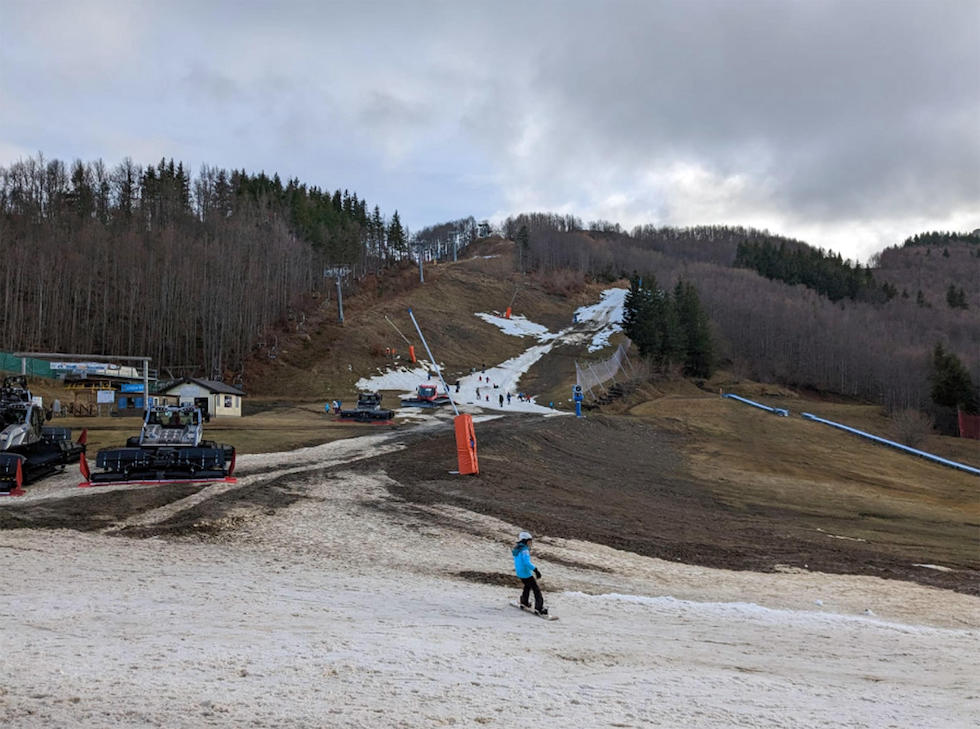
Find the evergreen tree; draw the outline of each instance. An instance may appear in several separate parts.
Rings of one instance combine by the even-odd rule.
[[[954,354],[945,351],[941,344],[936,344],[933,354],[930,397],[938,406],[957,407],[969,413],[976,413],[980,408],[980,395],[972,382],[968,371]]]
[[[658,287],[654,276],[648,275],[641,278],[635,274],[631,280],[631,287],[624,301],[624,311],[623,328],[628,337],[636,344],[641,356],[653,363],[658,369],[665,369],[672,364],[683,361],[686,349],[684,334],[680,325],[675,305],[669,294]]]
[[[645,358],[652,358],[657,349],[657,333],[654,324],[654,290],[656,286],[656,282],[653,276],[646,276],[646,282],[635,273],[631,279],[631,286],[624,300],[624,315],[622,323],[624,333],[630,338],[637,347],[641,356]]]
[[[674,295],[677,316],[684,343],[683,358],[683,371],[686,376],[706,378],[712,375],[714,363],[714,352],[708,320],[701,306],[696,288],[689,282],[678,281]]]
[[[653,300],[653,321],[656,332],[656,350],[653,357],[654,363],[661,369],[667,369],[670,365],[684,361],[685,343],[684,334],[680,325],[674,299],[664,290],[658,288],[654,291]]]
[[[516,236],[516,244],[519,260],[519,268],[522,274],[526,272],[526,268],[530,246],[529,232],[527,226],[522,224],[519,229]]]
[[[958,288],[954,285],[950,284],[947,289],[946,296],[947,305],[951,308],[956,308],[967,309],[968,307],[966,296],[964,289]]]
[[[383,219],[380,212],[379,206],[375,205],[369,223],[370,236],[375,254],[382,258],[388,257],[384,250],[385,236],[385,227]]]
[[[389,251],[394,251],[400,253],[407,251],[407,242],[404,230],[400,222],[398,211],[394,210],[387,232],[387,243]]]

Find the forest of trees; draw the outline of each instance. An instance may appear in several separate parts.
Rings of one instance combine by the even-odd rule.
[[[324,266],[347,265],[355,273],[375,271],[407,255],[408,235],[395,212],[389,219],[347,190],[330,193],[290,180],[204,166],[196,178],[172,159],[145,168],[127,159],[110,169],[102,162],[46,160],[41,154],[0,169],[0,304],[3,308],[7,347],[17,350],[147,355],[158,365],[218,379],[239,377],[245,359],[268,328],[286,317],[291,307],[322,289]]]
[[[516,246],[532,275],[542,275],[553,269],[570,269],[603,281],[629,277],[633,271],[650,271],[667,290],[683,279],[695,286],[712,326],[717,358],[743,376],[880,402],[890,409],[931,408],[932,351],[937,343],[959,358],[974,382],[980,381],[980,288],[980,258],[973,255],[974,244],[943,240],[948,256],[940,249],[895,247],[881,252],[860,275],[890,286],[895,294],[831,300],[826,294],[801,282],[794,285],[734,266],[740,245],[749,244],[793,251],[803,243],[744,227],[706,226],[690,228],[639,227],[628,233],[600,223],[584,226],[575,218],[537,213],[507,218],[502,231],[516,240],[524,227],[527,241]],[[963,290],[967,309],[945,305],[949,284]],[[834,258],[832,254],[813,255],[814,262]]]
[[[759,241],[750,240],[738,244],[734,265],[752,269],[769,279],[781,281],[790,285],[802,284],[822,294],[832,301],[838,301],[844,298],[855,300],[860,298],[868,299],[877,288],[871,270],[845,260],[838,254],[834,255],[806,246],[792,246],[783,241],[778,246],[767,240]],[[882,292],[889,298],[895,294],[887,285]]]
[[[963,243],[969,245],[980,246],[980,228],[968,233],[946,232],[933,231],[917,234],[906,239],[902,245],[906,247],[914,247],[943,248],[951,244]]]
[[[661,371],[668,371],[676,365],[686,377],[709,378],[714,370],[714,351],[708,319],[701,307],[696,288],[689,282],[678,280],[672,293],[659,288],[654,275],[649,273],[643,276],[634,274],[624,302],[623,331],[638,349],[640,355]]]
[[[432,226],[412,235],[394,211],[389,217],[349,190],[326,191],[292,180],[204,166],[196,177],[171,159],[146,168],[127,159],[111,168],[100,161],[66,163],[37,156],[0,169],[0,297],[9,349],[147,355],[158,367],[234,381],[265,334],[325,289],[324,268],[344,265],[357,277],[385,269],[409,257],[448,258],[473,239],[479,227],[471,217]],[[573,274],[611,282],[641,270],[652,287],[655,276],[678,317],[693,294],[702,317],[698,336],[708,333],[711,358],[695,365],[688,341],[683,359],[674,350],[662,361],[682,363],[689,373],[699,373],[719,361],[739,375],[877,401],[892,409],[923,408],[932,403],[936,345],[942,346],[946,364],[954,357],[974,384],[980,380],[980,234],[924,233],[877,255],[865,269],[787,238],[744,227],[706,226],[683,228],[640,226],[628,232],[603,220],[585,225],[575,216],[534,213],[507,218],[500,228],[514,242],[520,270],[534,276]]]

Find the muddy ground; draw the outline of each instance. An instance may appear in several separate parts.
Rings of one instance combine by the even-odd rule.
[[[388,474],[387,490],[398,499],[419,504],[445,503],[497,518],[543,536],[583,540],[658,558],[709,567],[767,572],[796,568],[829,573],[868,575],[910,581],[973,595],[980,594],[978,561],[943,571],[915,565],[950,563],[908,537],[931,526],[910,516],[878,529],[874,540],[861,541],[837,537],[863,518],[861,514],[816,512],[806,503],[773,507],[756,494],[739,503],[688,472],[680,438],[632,419],[596,415],[585,419],[512,416],[479,423],[480,477],[461,477],[450,472],[455,466],[455,445],[450,428],[392,431],[383,438],[408,447],[381,455],[361,454],[360,460],[317,466],[300,452],[288,455],[290,464],[314,466],[303,474],[262,476],[266,469],[258,460],[240,469],[241,484],[174,513],[172,517],[134,523],[134,517],[190,496],[200,486],[173,486],[78,493],[65,478],[65,491],[52,490],[41,500],[8,503],[12,508],[0,509],[0,529],[32,528],[101,531],[134,538],[173,537],[215,540],[249,516],[269,515],[307,497],[303,481],[341,470]],[[980,525],[966,525],[968,533],[980,534]]]
[[[906,580],[975,595],[980,594],[978,562],[946,572],[914,565],[946,563],[909,541],[907,535],[929,526],[910,519],[896,521],[889,532],[878,530],[878,540],[865,542],[835,537],[862,515],[842,512],[837,516],[815,515],[805,502],[794,508],[770,506],[756,499],[732,506],[730,493],[723,500],[714,487],[688,474],[678,437],[630,419],[595,416],[584,419],[504,418],[478,425],[481,476],[464,478],[446,472],[455,447],[451,435],[420,439],[407,449],[379,459],[396,484],[389,489],[403,499],[422,503],[445,502],[499,518],[547,536],[586,540],[653,557],[712,567],[767,572],[789,567],[832,573],[871,575],[889,579]],[[377,467],[375,462],[363,462],[359,468]],[[980,538],[980,525],[972,525],[974,534]]]

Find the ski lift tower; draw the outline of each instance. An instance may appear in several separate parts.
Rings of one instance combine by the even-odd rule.
[[[334,278],[336,282],[338,313],[338,320],[340,324],[344,324],[344,318],[342,300],[342,279],[350,274],[350,266],[339,266],[329,267],[324,269],[324,278]]]

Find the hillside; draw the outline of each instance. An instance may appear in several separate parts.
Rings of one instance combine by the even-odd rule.
[[[474,312],[501,313],[512,304],[514,315],[523,315],[554,330],[568,324],[575,308],[595,301],[604,286],[579,284],[570,292],[548,292],[544,285],[515,271],[513,242],[489,238],[467,248],[457,262],[428,263],[424,271],[425,283],[420,283],[417,267],[409,265],[389,276],[369,277],[358,283],[356,294],[344,297],[344,325],[338,324],[336,298],[330,297],[278,335],[276,349],[263,348],[246,363],[246,390],[259,401],[351,399],[358,379],[371,376],[387,366],[408,362],[408,346],[386,317],[414,344],[418,359],[427,358],[407,312],[411,307],[433,352],[445,370],[447,381],[484,364],[502,361],[523,351],[524,344],[473,316]],[[561,351],[551,358],[555,372],[535,373],[540,380],[527,385],[551,400],[569,390],[574,381],[574,357],[587,355],[585,349]],[[397,351],[396,359],[384,354],[389,347]]]
[[[332,301],[296,321],[247,371],[251,381],[246,417],[211,420],[208,435],[239,447],[237,483],[78,488],[74,471],[30,485],[25,496],[0,500],[0,605],[11,618],[4,649],[9,676],[0,693],[0,719],[16,727],[236,727],[511,726],[516,715],[534,723],[580,726],[758,726],[837,727],[921,726],[968,727],[976,713],[980,504],[977,478],[799,419],[805,410],[883,434],[893,425],[881,406],[757,382],[724,370],[702,385],[679,379],[650,380],[580,419],[565,414],[546,417],[464,402],[476,421],[481,475],[459,477],[449,412],[399,414],[392,426],[355,426],[328,418],[321,406],[334,395],[348,400],[358,381],[385,366],[384,347],[402,349],[385,313],[409,336],[404,310],[411,305],[451,376],[487,362],[488,370],[537,344],[473,315],[506,308],[563,332],[576,305],[596,303],[602,284],[563,296],[514,274],[508,243],[493,242],[473,258],[429,267],[420,287],[415,269],[365,285],[345,302],[346,326],[332,322]],[[509,552],[518,530],[534,533],[533,553],[548,605],[559,621],[544,622],[508,606],[520,593]],[[582,343],[551,347],[530,372],[539,398],[567,396],[575,358],[590,356]],[[131,433],[132,419],[64,418],[59,424],[90,428],[90,453]],[[923,448],[979,466],[977,443],[933,435]],[[784,419],[718,396],[720,388],[790,409]]]
[[[554,534],[587,536],[590,540],[652,556],[727,568],[770,570],[784,564],[830,572],[876,574],[974,592],[978,567],[974,546],[980,515],[975,476],[941,467],[799,419],[804,410],[890,438],[895,427],[881,406],[755,382],[723,370],[700,387],[683,380],[635,381],[631,392],[576,421],[516,415],[478,426],[483,483],[490,500],[463,495],[444,475],[453,467],[454,448],[449,425],[408,419],[420,413],[400,412],[393,426],[382,426],[412,448],[390,458],[362,460],[370,471],[381,468],[397,480],[392,493],[413,500],[444,500],[513,521],[523,512],[532,527]],[[235,445],[241,454],[285,451],[363,435],[363,427],[326,417],[322,405],[333,398],[351,401],[358,382],[390,366],[404,366],[407,347],[386,316],[423,352],[405,311],[411,306],[451,380],[485,364],[490,368],[526,350],[533,342],[510,335],[473,314],[507,308],[555,331],[566,327],[576,306],[594,303],[607,284],[594,283],[565,295],[545,290],[554,283],[520,276],[514,269],[512,242],[486,239],[457,262],[427,266],[424,285],[419,283],[417,269],[407,268],[394,277],[366,281],[345,302],[345,325],[336,323],[335,302],[326,301],[279,336],[274,359],[269,349],[250,361],[246,418],[213,420],[208,437]],[[569,413],[575,362],[607,356],[580,343],[554,345],[520,380],[521,388]],[[64,419],[72,428],[89,428],[90,451],[122,442],[136,424],[122,419]],[[980,466],[978,443],[932,434],[919,447],[945,458]],[[717,396],[724,389],[791,410],[792,418],[777,418]],[[461,403],[469,412],[507,415],[507,409],[484,406],[465,394]],[[945,570],[924,569],[914,564],[944,564]],[[398,361],[386,356],[385,347],[398,349]],[[384,392],[390,404],[404,391]],[[526,511],[514,510],[510,493]],[[94,523],[119,518],[109,513]]]

